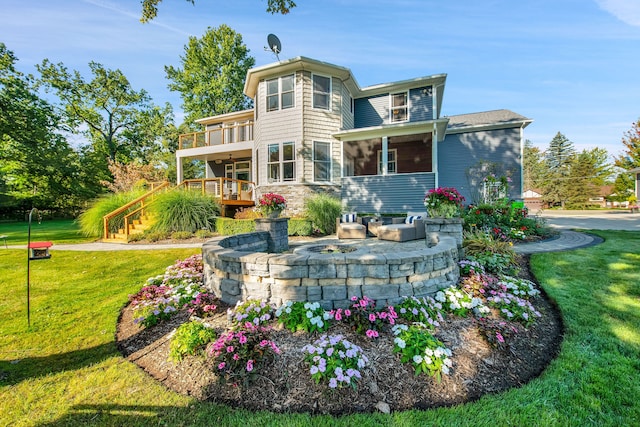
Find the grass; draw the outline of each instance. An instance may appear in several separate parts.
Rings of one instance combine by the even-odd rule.
[[[83,235],[78,224],[75,220],[66,219],[58,220],[44,220],[39,224],[35,216],[33,216],[31,226],[31,241],[52,241],[54,244],[59,243],[73,243],[86,242],[92,240]],[[0,235],[7,235],[7,245],[26,245],[28,234],[28,221],[14,222],[0,222]],[[0,249],[4,249],[4,242],[0,240]]]
[[[0,250],[0,275],[3,279],[4,297],[0,302],[0,425],[128,425],[143,425],[330,426],[425,425],[492,426],[496,425],[545,426],[587,425],[602,426],[633,425],[640,417],[640,232],[607,231],[597,233],[606,239],[598,246],[566,252],[532,256],[532,268],[546,291],[558,303],[567,329],[560,354],[542,375],[523,387],[495,395],[485,396],[476,402],[454,407],[423,411],[416,410],[390,414],[362,414],[339,417],[252,412],[194,400],[169,391],[120,356],[113,341],[119,309],[146,278],[159,273],[176,259],[195,253],[197,249],[119,252],[56,252],[50,260],[32,263],[32,329],[26,327],[23,254],[16,250]]]

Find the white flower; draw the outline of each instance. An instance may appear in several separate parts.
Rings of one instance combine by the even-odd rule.
[[[414,355],[413,358],[413,362],[417,364],[418,364],[422,363],[423,359],[421,355]]]
[[[394,342],[400,349],[404,349],[406,346],[406,342],[402,339],[398,337],[397,336],[394,340]]]

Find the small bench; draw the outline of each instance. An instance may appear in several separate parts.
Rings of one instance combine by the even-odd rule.
[[[629,206],[630,211],[632,214],[635,213],[639,213],[640,211],[640,206],[636,205],[631,205],[633,206]]]
[[[4,240],[5,249],[6,248],[8,248],[7,243],[7,241],[8,235],[0,235],[0,239]]]

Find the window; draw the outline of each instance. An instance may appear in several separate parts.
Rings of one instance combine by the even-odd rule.
[[[327,142],[322,142],[314,141],[313,148],[314,182],[326,182],[331,180],[331,144]]]
[[[317,75],[313,75],[313,108],[329,110],[330,108],[331,81],[330,77],[321,76]]]
[[[295,147],[293,141],[280,144],[268,144],[268,159],[267,166],[268,182],[273,183],[271,182],[295,181]]]
[[[275,111],[281,109],[294,108],[295,78],[294,74],[269,80],[266,81],[267,89],[267,101],[266,105],[267,111]]]
[[[397,173],[397,149],[390,149],[387,153],[387,174],[393,174]],[[383,167],[382,160],[382,152],[381,149],[378,153],[378,174],[381,175]]]
[[[391,122],[400,122],[408,120],[408,96],[407,92],[391,94]]]

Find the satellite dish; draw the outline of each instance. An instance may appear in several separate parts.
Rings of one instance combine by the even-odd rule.
[[[273,52],[278,60],[279,62],[279,57],[278,55],[281,51],[281,43],[277,36],[273,34],[269,34],[267,38],[268,45],[269,46],[265,48],[265,50],[269,50]]]

